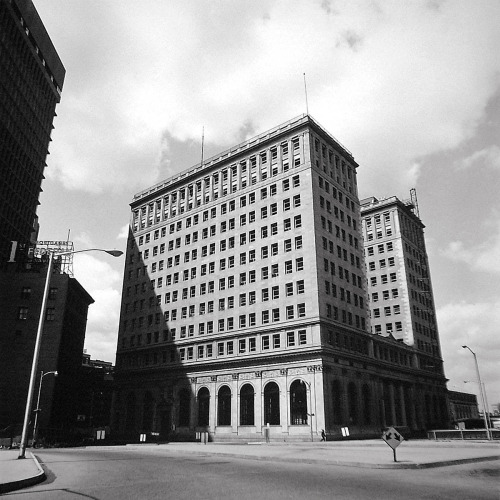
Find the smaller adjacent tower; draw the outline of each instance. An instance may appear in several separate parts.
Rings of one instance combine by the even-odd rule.
[[[371,330],[373,334],[396,338],[408,345],[415,347],[420,368],[443,373],[440,344],[428,260],[425,244],[424,231],[425,226],[420,219],[414,189],[411,200],[401,201],[395,196],[383,199],[371,197],[361,201],[361,211],[367,273],[369,300],[371,319]]]

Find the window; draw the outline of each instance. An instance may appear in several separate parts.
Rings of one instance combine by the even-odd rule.
[[[264,310],[263,312],[262,310],[262,323],[265,324],[269,323],[269,312],[268,310]]]
[[[280,334],[274,334],[273,337],[273,349],[279,349],[280,347]]]
[[[28,308],[26,307],[19,307],[18,312],[18,319],[22,320],[26,320],[28,316]]]
[[[301,303],[297,305],[297,314],[299,318],[304,317],[305,317],[306,313],[305,303]]]
[[[266,336],[262,336],[261,342],[262,346],[262,350],[267,350],[270,348],[269,337],[268,335],[264,335]]]

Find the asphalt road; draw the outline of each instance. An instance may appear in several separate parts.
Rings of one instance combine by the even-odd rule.
[[[418,470],[398,469],[373,469],[339,466],[291,463],[211,456],[199,456],[183,453],[143,449],[129,450],[121,448],[110,451],[86,449],[40,450],[35,453],[46,471],[48,479],[39,485],[5,495],[6,498],[31,500],[90,499],[108,500],[149,499],[314,499],[319,498],[360,500],[365,499],[406,499],[498,500],[500,496],[499,482],[500,470],[499,461]]]

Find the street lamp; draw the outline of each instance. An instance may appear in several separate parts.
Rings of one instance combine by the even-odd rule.
[[[313,427],[312,418],[314,415],[314,413],[312,413],[312,396],[311,383],[307,382],[308,381],[301,380],[301,382],[307,385],[309,389],[309,411],[311,412],[306,414],[310,417],[310,426],[311,442],[313,442]]]
[[[35,410],[35,419],[33,431],[33,447],[34,445],[37,437],[37,433],[38,415],[41,410],[40,407],[40,399],[42,387],[43,377],[50,374],[54,374],[54,376],[55,376],[59,375],[57,371],[53,371],[45,372],[41,371],[39,388],[37,402],[37,406]]]
[[[31,409],[35,383],[39,354],[45,317],[45,313],[48,297],[52,271],[54,256],[61,256],[92,251],[99,251],[107,253],[116,258],[124,253],[118,250],[107,250],[94,248],[76,251],[58,252],[49,252],[49,259],[47,267],[47,272],[42,303],[35,344],[28,394],[26,404],[20,448],[19,459],[24,459],[28,437],[28,427],[30,419]]]
[[[478,379],[479,388],[482,401],[483,409],[483,416],[485,427],[487,437],[488,441],[492,439],[490,431],[486,414],[488,410],[486,403],[485,395],[483,389],[483,385],[481,381],[478,363],[476,354],[466,345],[463,345],[462,348],[467,349],[471,352],[474,358],[477,377]]]

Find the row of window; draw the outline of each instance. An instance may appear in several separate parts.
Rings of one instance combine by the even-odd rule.
[[[335,234],[337,238],[342,239],[343,243],[349,241],[350,245],[358,249],[359,242],[358,238],[353,236],[352,234],[346,232],[346,230],[335,224],[328,218],[322,215],[320,219],[321,221],[322,229],[329,232],[329,233],[333,234],[333,230],[335,227]],[[356,230],[356,225],[355,220],[352,220],[353,225],[353,229]],[[351,221],[349,217],[349,227]]]
[[[326,312],[327,318],[332,319],[335,321],[340,321],[344,324],[352,326],[356,326],[356,328],[364,330],[366,329],[366,321],[364,317],[353,313],[344,309],[340,309],[336,306],[326,302]]]
[[[391,334],[395,331],[398,332],[402,332],[403,330],[402,326],[402,322],[397,322],[393,323],[386,323],[385,326],[385,333],[387,334]],[[374,326],[374,330],[376,334],[382,334],[382,325],[378,324]]]
[[[391,257],[387,259],[380,259],[378,262],[378,268],[380,269],[384,269],[387,267],[394,267],[395,265],[395,257]],[[376,261],[372,261],[368,263],[368,268],[371,272],[376,270]]]
[[[17,315],[17,319],[20,320],[28,320],[29,308],[25,306],[22,306],[18,308]],[[52,307],[47,307],[46,311],[45,320],[46,321],[54,321],[56,317],[56,309]]]
[[[283,318],[279,307],[268,310],[262,310],[260,313],[262,326],[271,322],[278,322],[282,319],[288,320],[292,320],[296,318],[302,318],[306,316],[306,310],[305,303],[300,303],[296,305],[287,305],[284,309],[285,314]],[[231,331],[236,327],[236,320],[232,317],[212,321],[204,322],[198,324],[198,335],[215,333],[214,327],[218,332]],[[180,311],[180,317],[178,317],[178,310],[175,309],[164,312],[164,318],[165,322],[174,322],[180,319],[184,319],[195,316],[195,305],[183,307]],[[256,326],[257,322],[257,313],[252,312],[247,315],[243,314],[237,317],[239,328],[243,328]],[[129,322],[126,319],[123,324],[123,331],[126,332],[129,324],[132,332],[136,327],[143,328],[145,317],[142,316],[138,318],[134,318]],[[187,336],[194,336],[196,328],[192,325],[183,325],[180,330],[180,338],[184,338]],[[205,302],[199,305],[200,315],[213,313],[214,302],[212,301],[208,303],[208,309],[205,309]],[[148,315],[147,319],[148,321],[147,326],[152,327],[154,317],[157,325],[160,323],[161,316]],[[175,328],[170,328],[170,333],[172,340],[175,339],[176,332]]]
[[[356,267],[359,269],[361,268],[360,259],[358,255],[357,257],[354,253],[346,251],[348,250],[338,245],[335,246],[333,242],[322,236],[322,245],[324,250],[332,254],[336,254],[338,259],[341,260],[343,259],[345,262],[349,262],[349,256],[351,265]]]
[[[399,290],[398,288],[394,288],[390,290],[385,290],[381,292],[382,298],[384,300],[386,300],[395,299],[399,297]],[[380,293],[378,292],[373,292],[371,298],[372,298],[372,302],[378,302],[379,300]]]
[[[343,192],[339,191],[332,185],[327,181],[320,176],[318,177],[319,187],[325,190],[330,195],[330,187],[333,199],[337,200],[342,204],[344,204],[344,199],[346,208],[354,213],[355,213],[355,203],[346,196],[344,197]],[[355,219],[354,222],[355,224]]]
[[[324,281],[325,287],[325,294],[331,296],[335,298],[339,297],[341,301],[345,301],[349,304],[353,303],[357,307],[364,308],[364,301],[362,296],[358,296],[357,294],[345,289],[343,287],[339,287],[339,293],[337,293],[337,285],[334,283],[326,280]]]
[[[302,218],[300,214],[283,220],[283,231],[290,231],[292,228],[297,229],[302,227]],[[278,234],[278,223],[271,224],[260,227],[260,238],[264,239],[270,236],[274,236]],[[239,233],[239,245],[242,246],[256,241],[256,230],[252,230],[247,233]],[[219,241],[219,251],[222,252],[234,248],[238,239],[234,236]],[[213,242],[208,245],[202,246],[201,253],[202,258],[216,253],[216,242]],[[198,259],[198,249],[194,249],[190,252],[188,251],[184,252],[184,262]],[[181,254],[167,258],[167,267],[180,264],[181,258]],[[146,249],[143,253],[139,251],[139,261],[148,259],[150,255],[150,249]],[[164,244],[153,248],[152,256],[155,257],[158,253],[158,247],[161,255],[164,251]],[[215,234],[216,225],[211,226],[211,236]],[[142,267],[136,269],[137,277],[141,271]],[[134,260],[132,255],[129,264],[133,264]],[[132,271],[129,271],[129,277],[132,277]],[[180,241],[176,248],[180,248],[181,244]]]
[[[377,245],[377,249],[378,253],[391,252],[394,250],[393,242],[388,242],[384,244],[379,244]],[[369,256],[373,256],[374,254],[375,247],[373,246],[368,246],[366,250],[366,254]]]
[[[206,189],[210,190],[210,180],[208,176],[202,184],[202,180],[196,182],[197,192],[194,197],[194,185],[181,189],[177,197],[177,192],[166,195],[162,198],[133,211],[133,226],[134,232],[160,222],[163,214],[163,220],[167,220],[199,206],[203,203],[208,203],[219,198],[219,171],[212,175],[213,183],[212,187],[213,193],[205,193],[203,198],[201,190],[203,183]],[[224,176],[228,171],[222,171],[221,197],[238,191],[238,182],[232,182],[230,186],[224,180]],[[292,188],[300,186],[300,175],[295,175],[282,181],[282,191],[285,192]],[[260,189],[260,200],[277,195],[277,183],[275,183]],[[257,190],[246,195],[240,197],[239,202],[241,208],[249,204],[255,203]],[[220,205],[220,213],[223,214],[236,209],[236,200],[231,200]],[[190,216],[186,220],[186,226],[199,223],[199,215],[195,214],[192,220]],[[182,221],[178,221],[176,225],[171,224],[170,232],[182,229]],[[255,171],[250,180],[250,185],[255,185],[257,181],[257,172]],[[301,163],[300,158],[294,158],[293,165],[296,169]],[[202,212],[203,221],[208,220],[209,210]],[[278,175],[278,169],[276,164],[271,171],[272,176]],[[215,218],[217,209],[213,207],[210,211],[210,217]],[[283,171],[289,171],[288,162],[283,162]],[[261,180],[267,179],[267,172],[261,171]],[[246,179],[241,181],[241,189],[245,189],[247,185]]]
[[[341,266],[336,267],[334,262],[327,260],[329,259],[324,258],[324,272],[329,273],[333,276],[338,276],[338,278],[344,280],[348,283],[351,283],[361,289],[362,289],[362,277],[353,273],[349,273],[349,271]],[[337,268],[338,274],[336,271]]]
[[[215,346],[218,357],[237,354],[256,353],[258,348],[258,342],[260,342],[260,352],[285,347],[289,348],[307,344],[307,333],[305,329],[296,330],[292,330],[282,333],[268,334],[264,334],[254,337],[244,338],[236,340],[219,341],[195,346],[179,347],[170,350],[170,362],[209,358],[213,356]],[[130,347],[138,346],[142,346],[142,335],[132,335],[130,338]],[[163,351],[162,362],[167,363],[167,351]],[[146,346],[152,343],[150,332],[147,337]],[[127,348],[126,338],[122,338],[122,348]],[[155,342],[158,342],[158,332],[155,332]],[[172,340],[175,340],[175,332],[170,334]]]
[[[380,278],[380,283],[382,284],[386,284],[390,281],[391,282],[396,282],[397,280],[397,273],[393,272],[395,273],[390,273],[389,275],[385,274],[381,275]],[[370,276],[370,285],[373,286],[377,286],[378,284],[378,279],[376,276],[372,276],[371,278]]]
[[[21,290],[20,294],[20,298],[23,300],[29,300],[31,297],[32,292],[32,288],[30,287],[22,287]],[[55,300],[57,297],[58,288],[56,287],[50,287],[49,290],[48,295],[48,299],[51,300]]]
[[[401,309],[399,304],[398,304],[391,307],[392,306],[384,306],[383,311],[385,316],[398,315],[401,313]],[[381,316],[381,309],[379,308],[374,308],[373,311],[373,317],[376,318],[380,318]]]

